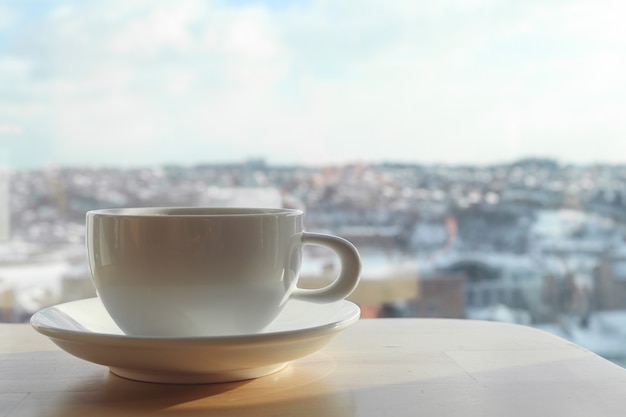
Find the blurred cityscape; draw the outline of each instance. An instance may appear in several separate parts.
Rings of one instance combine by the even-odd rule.
[[[355,295],[366,316],[466,318],[507,321],[535,326],[563,336],[618,363],[626,357],[626,165],[568,165],[537,158],[490,166],[411,165],[407,164],[359,164],[317,167],[269,165],[262,159],[230,164],[133,168],[63,168],[34,171],[0,171],[0,321],[26,321],[34,311],[47,305],[93,295],[84,253],[84,218],[87,210],[109,207],[250,205],[294,207],[304,209],[307,230],[334,233],[353,241],[363,256],[363,292]],[[301,273],[311,278],[334,274],[334,259],[322,251],[311,251]]]

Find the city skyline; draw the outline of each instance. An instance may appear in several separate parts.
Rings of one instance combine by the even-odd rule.
[[[60,1],[41,2],[8,0],[0,5],[0,166],[19,169],[58,166],[142,166],[172,164],[226,163],[261,158],[274,165],[315,165],[368,162],[483,165],[509,162],[529,157],[551,158],[563,163],[626,163],[626,32],[620,21],[622,2],[607,0],[592,3],[581,0],[528,1],[521,4],[492,0],[470,0],[430,4],[408,1],[382,3],[371,1],[181,1],[94,2]]]

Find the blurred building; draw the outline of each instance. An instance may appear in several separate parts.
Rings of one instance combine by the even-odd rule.
[[[531,318],[540,317],[543,311],[542,297],[543,285],[543,277],[537,266],[531,258],[525,256],[479,253],[466,253],[453,257],[439,266],[436,270],[439,275],[451,277],[456,276],[462,276],[465,293],[465,317],[472,317],[485,311],[495,305],[501,305],[510,309],[527,311]],[[460,282],[452,287],[460,287]]]
[[[200,205],[212,207],[250,207],[273,208],[279,208],[283,206],[282,196],[278,189],[271,187],[210,187],[200,199]]]
[[[594,271],[594,309],[598,311],[607,310],[626,310],[626,247],[621,247],[605,255],[598,266]]]
[[[4,241],[9,239],[10,235],[10,215],[9,192],[9,172],[0,165],[0,242]]]
[[[420,293],[419,297],[415,301],[415,317],[421,317],[454,318],[465,318],[466,301],[465,276],[461,274],[450,274],[443,273],[435,275],[420,277],[419,283]]]

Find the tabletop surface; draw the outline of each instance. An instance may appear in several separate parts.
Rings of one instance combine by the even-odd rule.
[[[105,367],[78,359],[59,349],[45,337],[35,332],[29,325],[0,324],[0,417],[37,416],[256,416],[499,416],[565,416],[626,416],[626,370],[582,348],[557,337],[529,327],[493,322],[433,319],[373,319],[359,321],[318,352],[294,362],[278,373],[253,380],[211,385],[171,385],[136,382],[115,376]]]

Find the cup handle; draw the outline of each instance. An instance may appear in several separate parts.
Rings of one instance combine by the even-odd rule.
[[[340,237],[329,235],[314,233],[303,232],[301,239],[302,245],[314,245],[326,247],[336,253],[340,261],[341,266],[339,275],[332,283],[325,287],[317,289],[309,289],[295,288],[291,294],[291,298],[307,301],[321,303],[326,303],[340,300],[345,298],[351,294],[357,286],[360,278],[361,268],[361,261],[357,250],[353,244],[346,240]]]

